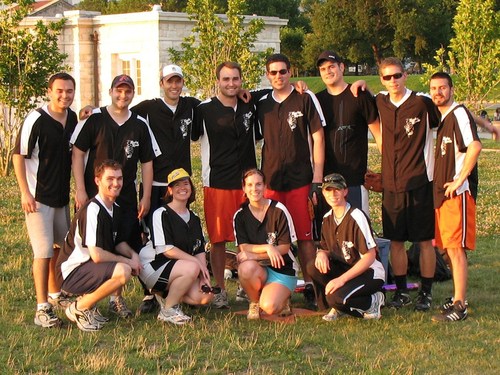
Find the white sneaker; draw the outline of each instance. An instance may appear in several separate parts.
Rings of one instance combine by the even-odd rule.
[[[345,315],[346,314],[342,312],[335,309],[336,308],[331,308],[331,309],[328,314],[324,315],[322,318],[323,320],[328,321],[332,321],[336,320],[341,317]]]
[[[236,294],[236,301],[241,302],[249,302],[249,299],[245,291],[241,286],[242,285],[238,285],[238,288]]]
[[[42,309],[36,311],[34,321],[35,324],[41,327],[45,328],[62,327],[62,321],[57,316],[54,312],[52,306],[49,306]]]
[[[180,305],[174,305],[173,307],[167,308],[162,307],[157,317],[160,320],[171,323],[177,325],[182,325],[190,322],[192,318],[183,313],[182,309],[181,309]]]
[[[381,317],[381,311],[380,313],[381,308],[384,304],[385,298],[384,294],[381,292],[375,292],[377,293],[372,294],[371,299],[372,297],[372,303],[369,309],[365,312],[364,311],[363,318],[366,319],[380,319]]]
[[[250,302],[248,311],[247,315],[247,319],[250,320],[256,320],[260,319],[260,307],[258,302]]]
[[[221,290],[221,292],[216,294],[214,294],[214,297],[212,301],[212,306],[218,309],[226,309],[230,308],[230,307],[226,290]]]
[[[66,315],[70,321],[75,322],[80,330],[85,331],[96,331],[102,329],[101,325],[96,322],[93,317],[92,313],[88,310],[79,310],[76,306],[76,302],[72,302],[65,310]]]

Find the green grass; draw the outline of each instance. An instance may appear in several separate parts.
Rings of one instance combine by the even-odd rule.
[[[480,197],[478,203],[478,250],[470,253],[469,319],[455,324],[435,324],[430,321],[430,314],[415,313],[410,308],[399,311],[384,310],[381,321],[366,321],[347,318],[331,323],[323,322],[319,316],[299,317],[295,324],[274,323],[266,321],[249,321],[233,312],[246,308],[245,304],[232,301],[233,310],[223,312],[202,308],[188,311],[195,317],[191,326],[177,327],[160,322],[151,315],[142,316],[125,321],[112,320],[100,333],[83,333],[71,324],[61,329],[45,330],[34,326],[33,319],[35,302],[31,273],[32,254],[24,226],[24,218],[19,206],[19,195],[14,177],[0,178],[0,235],[3,255],[0,261],[0,370],[2,374],[27,373],[98,373],[143,374],[148,373],[179,374],[441,374],[458,372],[466,374],[500,374],[500,341],[499,337],[500,317],[498,270],[500,266],[498,204],[499,200],[500,152],[484,151],[480,160]],[[136,309],[142,297],[139,283],[135,279],[126,289],[124,295],[132,309]],[[451,282],[435,284],[434,295],[436,305],[451,293]],[[376,227],[380,225],[380,194],[371,194],[372,218]],[[380,158],[375,148],[370,147],[370,168],[379,169]],[[199,188],[199,160],[195,158],[195,179]],[[302,306],[301,295],[293,295],[293,306]],[[202,198],[200,193],[194,210],[201,213]],[[236,282],[229,281],[229,289],[233,300]],[[107,304],[101,303],[100,310],[107,313]]]

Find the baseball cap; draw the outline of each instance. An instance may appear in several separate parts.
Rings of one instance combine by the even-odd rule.
[[[316,64],[318,68],[324,61],[328,61],[332,62],[341,63],[342,61],[342,59],[335,53],[331,51],[325,51],[321,53],[317,60],[317,62]]]
[[[167,180],[168,187],[169,186],[179,180],[186,178],[190,178],[190,176],[183,168],[179,168],[174,170],[168,175]]]
[[[331,188],[339,190],[342,190],[347,188],[347,184],[343,176],[339,174],[335,173],[327,175],[323,178],[322,189]]]
[[[161,73],[161,79],[165,79],[167,80],[173,76],[178,76],[183,79],[183,75],[182,70],[178,65],[171,64],[171,65],[164,66]]]
[[[130,87],[131,89],[135,90],[135,86],[133,81],[131,77],[127,75],[123,74],[122,74],[115,77],[112,82],[111,88],[115,88],[121,85],[126,85]]]

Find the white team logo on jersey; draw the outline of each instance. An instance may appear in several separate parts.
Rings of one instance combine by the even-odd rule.
[[[267,244],[273,245],[276,246],[277,244],[277,232],[268,232],[267,235],[267,241],[266,239]]]
[[[414,129],[415,125],[421,121],[419,118],[415,117],[416,118],[410,118],[406,119],[406,122],[404,128],[408,137],[411,137],[414,133]]]
[[[441,151],[441,155],[444,156],[446,155],[446,145],[452,143],[452,141],[450,137],[443,137],[440,148]]]
[[[192,119],[188,118],[186,119],[181,119],[180,122],[180,128],[182,135],[183,139],[185,139],[188,135],[188,129],[192,122]]]
[[[352,258],[352,250],[351,250],[354,246],[353,242],[349,241],[343,241],[342,245],[342,249],[341,249],[345,260],[348,261]]]
[[[300,111],[292,111],[294,112],[289,112],[288,116],[287,121],[292,131],[297,127],[297,119],[301,117],[303,117],[303,113]]]
[[[252,112],[248,112],[243,115],[243,125],[245,129],[245,132],[248,132],[250,128],[251,124],[251,121],[250,121],[253,115],[253,113]]]
[[[128,140],[127,139],[124,150],[125,151],[125,155],[127,159],[131,159],[133,155],[134,149],[134,147],[139,147],[139,143],[138,141]]]

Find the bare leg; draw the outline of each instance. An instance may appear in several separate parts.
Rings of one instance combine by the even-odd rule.
[[[306,282],[311,282],[312,279],[307,272],[307,265],[310,260],[315,258],[315,253],[316,251],[314,246],[314,242],[310,240],[299,240],[298,243],[298,255],[301,268],[305,283]]]
[[[453,272],[454,294],[454,301],[462,301],[462,303],[465,303],[466,297],[466,293],[468,274],[467,260],[464,248],[457,248],[455,249],[448,249],[448,254],[450,258],[452,264]]]
[[[404,242],[396,241],[391,241],[390,250],[390,255],[391,265],[395,276],[403,276],[407,274],[408,260],[405,247],[404,246]]]
[[[255,261],[245,261],[239,265],[238,270],[238,275],[239,281],[241,285],[247,294],[250,302],[258,302],[260,297],[261,292],[267,279],[267,274],[266,270]]]
[[[223,289],[225,289],[224,271],[225,267],[225,242],[221,242],[217,243],[213,243],[210,250],[210,255],[211,267],[213,275],[215,279],[216,285],[220,286]]]
[[[61,286],[57,281],[56,274],[56,268],[55,270],[57,260],[60,250],[58,247],[54,247],[54,254],[50,260],[48,272],[48,292],[51,293],[56,293],[60,292]]]
[[[262,291],[259,303],[260,308],[268,315],[276,314],[282,311],[287,301],[291,294],[290,290],[282,284],[274,283],[275,282],[265,285]]]
[[[48,286],[49,270],[50,258],[35,258],[33,261],[33,273],[35,288],[37,302],[38,304],[47,303],[48,297]]]
[[[420,247],[420,259],[419,257],[420,265],[420,272],[422,277],[429,278],[434,278],[435,273],[436,261],[436,257],[435,250],[430,239],[427,241],[423,241],[419,243]]]
[[[200,272],[200,269],[195,262],[180,260],[175,263],[169,278],[169,292],[165,300],[164,308],[169,308],[179,303],[192,287],[197,279]]]

